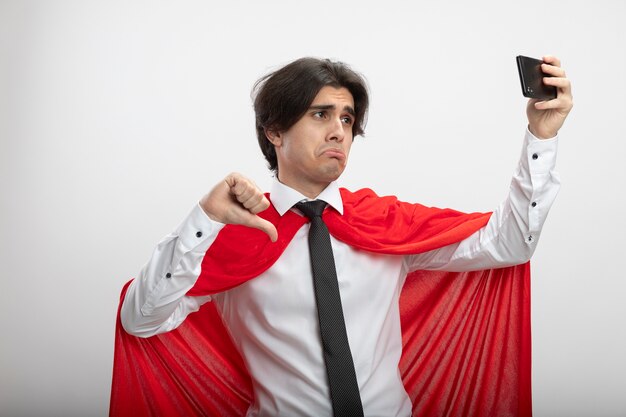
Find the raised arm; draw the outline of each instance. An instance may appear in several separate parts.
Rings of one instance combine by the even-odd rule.
[[[420,269],[434,269],[456,271],[462,271],[509,266],[526,262],[533,254],[549,210],[557,194],[560,184],[555,168],[558,133],[573,106],[570,81],[566,77],[558,58],[546,55],[542,69],[549,77],[544,77],[544,83],[557,87],[557,98],[547,101],[529,100],[527,107],[528,127],[519,164],[511,182],[509,194],[503,203],[495,210],[487,225],[462,242],[419,255],[405,257],[406,267],[409,271]]]
[[[524,263],[531,257],[537,245],[541,231],[549,210],[559,190],[560,182],[557,174],[554,170],[558,139],[540,140],[527,131],[525,137],[520,161],[511,181],[508,196],[494,211],[487,225],[459,243],[417,255],[406,256],[405,260],[408,271],[423,269],[458,271],[463,271],[502,267]]]

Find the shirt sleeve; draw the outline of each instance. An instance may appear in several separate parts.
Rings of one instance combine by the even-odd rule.
[[[530,259],[536,247],[549,210],[560,188],[560,181],[555,169],[558,138],[542,140],[536,138],[527,130],[525,135],[521,158],[512,180],[507,198],[498,206],[485,226],[461,242],[435,250],[416,255],[405,256],[405,267],[409,272],[421,269],[452,271],[456,272],[504,267],[524,263]]]
[[[202,259],[224,224],[211,220],[197,203],[188,216],[175,231],[164,238],[157,246],[147,264],[143,267],[138,276],[129,286],[120,313],[123,327],[127,332],[136,336],[147,337],[172,330],[179,326],[189,314],[198,310],[202,304],[211,300],[211,296],[194,297],[186,296],[187,291],[193,287],[200,273]]]

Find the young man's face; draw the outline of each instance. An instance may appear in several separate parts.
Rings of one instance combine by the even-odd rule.
[[[346,166],[353,138],[352,130],[354,122],[354,100],[348,89],[326,86],[321,89],[304,115],[289,130],[282,132],[267,132],[268,137],[275,147],[277,156],[279,181],[299,191],[308,197],[314,198],[332,181],[336,180],[342,173]]]

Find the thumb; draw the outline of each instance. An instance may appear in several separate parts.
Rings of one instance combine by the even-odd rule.
[[[248,212],[250,214],[245,216],[245,220],[240,224],[250,227],[258,229],[262,231],[267,234],[272,242],[276,242],[278,237],[278,233],[276,227],[270,222],[256,215],[252,214]]]

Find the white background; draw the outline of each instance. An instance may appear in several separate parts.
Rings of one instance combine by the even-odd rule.
[[[108,413],[115,314],[120,287],[138,272],[158,241],[178,224],[202,195],[232,169],[254,177],[263,189],[271,180],[256,142],[249,89],[258,77],[296,58],[309,55],[340,59],[367,76],[372,102],[366,138],[357,138],[342,184],[351,188],[370,186],[380,194],[395,194],[405,200],[469,211],[491,211],[504,197],[520,151],[526,119],[514,56],[559,55],[573,84],[575,107],[561,133],[558,169],[564,183],[545,227],[533,264],[533,391],[535,416],[626,416],[626,319],[624,254],[626,172],[623,124],[626,114],[626,3],[619,1],[432,2],[356,1],[329,2],[95,1],[1,1],[0,8],[0,416],[102,416]]]

